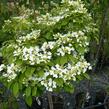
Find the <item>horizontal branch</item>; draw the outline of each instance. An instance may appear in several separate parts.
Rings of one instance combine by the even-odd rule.
[[[91,109],[97,107],[103,106],[104,105],[109,104],[109,102],[105,102],[105,103],[94,105],[88,107],[82,108],[80,109]]]

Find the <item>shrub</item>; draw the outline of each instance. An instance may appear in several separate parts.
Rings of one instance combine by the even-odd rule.
[[[32,101],[32,96],[37,96],[45,90],[50,91],[59,91],[62,89],[69,92],[73,92],[73,87],[71,81],[77,81],[84,77],[88,77],[86,73],[87,69],[91,69],[91,65],[85,60],[84,55],[88,50],[89,42],[92,36],[96,35],[96,27],[90,15],[84,5],[80,0],[74,1],[67,0],[63,0],[60,5],[58,5],[48,13],[44,14],[37,13],[36,15],[32,10],[26,10],[22,16],[14,17],[6,21],[3,27],[3,31],[8,33],[8,34],[13,36],[13,39],[9,40],[5,42],[2,48],[2,54],[4,58],[4,63],[0,67],[2,78],[2,82],[10,88],[13,92],[16,97],[20,92],[24,95],[28,104],[31,105]]]

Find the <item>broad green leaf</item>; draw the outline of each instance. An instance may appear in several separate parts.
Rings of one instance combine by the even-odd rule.
[[[25,98],[26,103],[30,106],[32,105],[32,98],[33,97],[29,96]]]
[[[19,87],[19,89],[22,90],[23,86],[20,82]]]
[[[17,82],[13,84],[13,92],[14,96],[17,96],[19,92],[19,86],[18,82]]]
[[[32,66],[31,70],[31,74],[33,74],[36,68],[33,68]]]
[[[23,62],[21,61],[23,60],[17,59],[16,64],[18,65],[22,65]]]
[[[9,83],[3,83],[8,87],[6,88],[11,88],[12,84],[11,80]]]
[[[62,78],[57,78],[53,80],[60,86],[64,86],[63,85],[64,82]]]
[[[82,74],[88,79],[90,79],[90,76],[86,73]]]
[[[31,87],[27,87],[25,91],[25,93],[27,97],[31,95]]]
[[[52,62],[48,62],[49,67],[50,66],[53,66],[55,64]]]
[[[26,67],[23,67],[22,69],[22,73],[24,73],[26,71]]]
[[[8,61],[9,63],[13,63],[14,61],[14,57],[12,55],[8,55],[10,56],[6,56],[8,57]]]
[[[73,93],[74,91],[74,86],[70,84],[71,85],[64,85],[64,90],[67,92]]]
[[[76,63],[77,59],[72,55],[67,55],[69,61],[73,62],[71,63]]]
[[[84,54],[85,52],[85,48],[84,47],[80,47],[80,45],[77,49],[79,53]]]
[[[59,56],[58,58],[54,59],[54,61],[52,61],[56,64],[59,64],[60,62]]]
[[[79,79],[77,80],[82,80],[84,78],[80,75],[75,76]]]
[[[19,79],[19,83],[22,83],[23,79],[24,81],[25,75],[24,73],[21,73],[18,79]]]
[[[53,39],[52,38],[52,36],[50,32],[49,32],[45,35],[45,39],[46,38],[49,40]]]
[[[37,92],[37,87],[34,87],[32,90],[32,96],[36,96]]]
[[[35,70],[36,69],[32,67],[28,67],[25,72],[25,76],[27,77],[31,77]]]
[[[39,77],[42,77],[44,74],[44,72],[45,71],[41,70],[37,73]]]
[[[68,62],[67,56],[64,56],[60,57],[60,65],[63,65]]]

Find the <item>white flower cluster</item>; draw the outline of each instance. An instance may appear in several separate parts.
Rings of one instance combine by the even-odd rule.
[[[69,81],[71,80],[76,81],[76,76],[86,72],[88,68],[90,71],[91,67],[89,63],[88,63],[84,60],[82,61],[77,62],[75,65],[73,65],[69,63],[67,65],[63,66],[61,66],[57,64],[56,65],[51,67],[50,70],[46,70],[43,77],[36,79],[37,80],[42,84],[40,85],[43,85],[46,89],[46,90],[50,91],[54,91],[52,90],[58,87],[58,84],[55,80],[55,78],[60,78],[65,81],[64,82],[64,83]],[[47,78],[50,76],[52,76],[52,78]]]
[[[84,32],[80,31],[76,32],[70,32],[66,34],[62,34],[58,33],[54,35],[52,36],[54,36],[54,40],[57,40],[55,41],[44,42],[40,47],[39,45],[32,47],[32,46],[28,48],[23,46],[24,47],[19,47],[19,46],[22,41],[24,41],[28,40],[32,38],[34,38],[34,40],[37,40],[38,36],[39,38],[40,32],[39,30],[36,30],[34,31],[26,36],[27,37],[20,37],[19,40],[17,40],[19,43],[16,48],[16,45],[15,47],[14,56],[20,56],[21,59],[25,61],[30,61],[28,62],[32,65],[36,64],[40,64],[42,62],[46,63],[49,62],[52,57],[52,53],[51,50],[56,46],[60,47],[58,48],[56,53],[54,53],[58,56],[64,56],[66,54],[71,54],[75,55],[76,52],[75,49],[71,43],[72,43],[75,37],[80,46],[84,46],[85,48],[85,44],[86,42],[88,45],[87,39],[88,38],[84,36]],[[84,40],[85,42],[85,43],[81,43],[83,42],[80,40]],[[66,44],[68,45],[63,45]]]
[[[50,25],[54,25],[61,20],[66,17],[70,16],[71,13],[70,13],[69,9],[66,9],[66,8],[62,10],[61,9],[60,14],[59,12],[57,16],[53,16],[49,13],[48,13],[45,15],[43,15],[39,17],[39,15],[37,18],[38,24]]]
[[[40,82],[42,86],[44,86],[45,87],[47,91],[53,91],[53,89],[57,88],[57,83],[56,82],[52,80],[52,78],[47,79],[49,80],[43,80]]]
[[[48,13],[45,15],[38,16],[37,19],[38,24],[49,25],[54,25],[61,20],[70,16],[75,13],[87,13],[86,7],[85,9],[84,6],[81,2],[81,1],[66,0],[63,0],[62,3],[62,4],[67,3],[67,6],[71,7],[70,6],[75,8],[75,10],[69,11],[71,10],[67,7],[61,9],[60,7],[60,13],[58,13],[58,15],[53,16],[52,14]],[[91,15],[87,16],[90,17],[90,16]]]
[[[62,45],[61,47],[57,49],[57,55],[62,56],[64,56],[66,54],[74,54],[72,53],[76,51],[75,50],[70,43],[69,46],[64,46]]]
[[[13,63],[9,65],[4,66],[6,65],[2,64],[0,66],[0,71],[3,71],[3,77],[5,77],[9,80],[7,81],[10,81],[16,78],[18,72],[20,72],[20,70],[17,65],[16,65]]]
[[[84,8],[84,4],[81,3],[81,0],[76,1],[72,0],[62,0],[62,3],[67,3],[68,6],[72,6],[76,9],[72,12],[86,13],[88,11],[86,10],[88,9]]]
[[[26,61],[30,61],[29,62],[30,65],[39,64],[42,62],[45,63],[49,62],[52,57],[52,55],[51,51],[53,48],[55,44],[55,42],[51,41],[50,42],[46,43],[48,42],[44,42],[41,47],[39,46],[32,47],[28,48],[26,47],[20,48],[18,47],[13,53],[14,56],[20,56],[22,60]]]
[[[58,33],[52,36],[54,36],[54,39],[57,39],[56,44],[57,45],[61,48],[59,48],[57,49],[57,53],[55,53],[59,56],[64,56],[66,54],[71,54],[75,55],[76,53],[75,48],[72,46],[74,46],[73,43],[77,42],[78,45],[82,47],[85,47],[89,45],[89,43],[86,36],[85,37],[85,33],[82,31],[79,31],[75,32],[70,32],[66,34],[62,34]],[[86,49],[84,52],[87,51]],[[66,44],[68,45],[65,45]]]
[[[46,15],[43,15],[39,17],[37,17],[38,24],[51,25],[53,25],[57,23],[58,22],[60,22],[58,21],[64,18],[63,16],[54,16],[54,18],[51,14],[47,13]]]
[[[25,36],[22,36],[18,38],[17,42],[20,43],[27,41],[34,40],[36,40],[40,35],[40,30],[33,30],[33,31]]]
[[[72,32],[68,32],[67,34],[60,34],[60,33],[58,33],[52,36],[54,36],[54,39],[59,39],[57,40],[57,44],[63,45],[62,44],[65,44],[65,43],[71,43],[74,40],[74,38],[76,38],[77,42],[81,41],[82,38],[84,38],[84,41],[87,41],[87,37],[85,37],[85,33],[83,31],[76,31],[76,32],[74,32],[72,31]],[[85,37],[85,38],[84,37]]]

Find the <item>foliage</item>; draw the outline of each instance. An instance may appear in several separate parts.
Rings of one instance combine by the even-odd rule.
[[[14,16],[14,17],[19,15],[23,14],[23,13],[26,7],[27,8],[32,9],[35,14],[37,14],[37,11],[34,10],[40,10],[41,13],[44,13],[49,11],[56,5],[58,5],[55,3],[60,3],[60,0],[54,0],[52,1],[48,0],[42,1],[44,0],[34,0],[36,1],[32,0],[16,0],[18,1],[10,0],[12,1],[4,0],[0,0],[0,47],[2,42],[3,43],[5,41],[13,38],[12,36],[6,33],[4,34],[5,33],[1,30],[2,28],[2,26],[5,20],[10,19],[10,17]]]
[[[1,65],[0,68],[2,78],[2,82],[9,88],[12,90],[14,95],[18,96],[19,93],[23,93],[26,101],[30,106],[32,102],[32,96],[37,96],[41,94],[44,90],[51,91],[58,91],[62,89],[71,93],[74,89],[72,85],[71,80],[76,81],[80,80],[84,77],[89,78],[85,71],[91,68],[90,64],[85,60],[84,55],[88,50],[89,42],[91,38],[95,35],[97,30],[95,25],[91,17],[84,5],[80,0],[74,1],[67,0],[63,0],[62,2],[51,10],[51,12],[44,14],[40,14],[40,12],[34,13],[34,11],[28,9],[20,16],[15,17],[11,17],[11,19],[5,21],[2,31],[8,35],[12,36],[14,38],[5,42],[2,48],[2,54],[4,58],[4,64]]]

